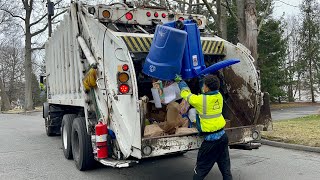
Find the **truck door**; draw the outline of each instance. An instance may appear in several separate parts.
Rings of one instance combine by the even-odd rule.
[[[104,44],[104,58],[105,76],[108,93],[108,105],[110,108],[110,118],[111,120],[110,124],[116,135],[116,139],[125,159],[130,156],[138,157],[141,156],[140,150],[141,148],[141,134],[139,105],[136,78],[134,68],[130,55],[122,39],[115,36],[106,29],[103,42]],[[120,80],[120,74],[125,72],[128,76],[128,80],[124,82]]]

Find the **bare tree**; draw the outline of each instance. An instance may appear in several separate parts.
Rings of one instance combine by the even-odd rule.
[[[44,22],[47,16],[47,13],[45,13],[45,10],[41,11],[40,12],[36,10],[36,6],[40,7],[44,7],[43,5],[44,1],[30,0],[22,0],[17,4],[9,4],[9,2],[4,2],[4,4],[0,9],[8,14],[12,17],[24,22],[25,40],[25,60],[24,64],[25,72],[25,110],[30,110],[34,108],[32,97],[31,77],[32,75],[32,52],[41,49],[44,47],[32,47],[32,39],[47,30],[48,24],[43,25]],[[64,13],[66,11],[62,11],[56,14],[52,19],[53,20],[58,16]],[[23,13],[19,12],[20,11],[16,7],[22,5],[23,9]],[[37,12],[38,18],[32,16]],[[59,0],[56,4],[60,3],[63,0]]]
[[[2,78],[5,89],[9,98],[10,102],[11,103],[21,97],[19,97],[19,95],[24,92],[18,86],[18,84],[21,84],[24,77],[24,67],[23,69],[24,56],[23,47],[20,41],[16,39],[12,38],[8,38],[6,42],[0,47],[0,74]]]
[[[11,108],[8,96],[5,90],[4,83],[3,84],[3,80],[0,76],[0,110],[6,111],[7,110],[11,109]],[[8,19],[6,15],[7,14],[1,13],[0,16],[0,24],[1,28],[2,26]]]
[[[301,99],[301,85],[300,87],[301,81],[301,72],[304,71],[304,67],[300,67],[299,63],[297,63],[298,61],[299,54],[301,54],[301,49],[299,46],[299,41],[300,37],[299,33],[299,29],[301,25],[297,17],[292,16],[287,19],[286,20],[286,37],[288,42],[287,53],[287,62],[283,65],[286,65],[283,67],[286,71],[287,76],[285,77],[288,79],[287,90],[287,94],[289,102],[293,102],[295,97],[298,92],[298,97],[300,101]]]

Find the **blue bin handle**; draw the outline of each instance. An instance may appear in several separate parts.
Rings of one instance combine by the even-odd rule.
[[[237,59],[227,59],[229,60],[225,60],[214,64],[203,70],[199,73],[198,72],[198,76],[213,73],[219,70],[232,65],[235,64],[239,63],[241,61]]]

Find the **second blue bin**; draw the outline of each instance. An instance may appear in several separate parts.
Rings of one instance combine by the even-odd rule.
[[[183,30],[188,34],[183,57],[182,62],[181,75],[183,79],[190,79],[198,76],[199,73],[206,68],[205,66],[204,59],[201,42],[200,36],[200,32],[197,25],[194,21],[190,20],[186,20],[182,22],[184,23]],[[165,24],[165,26],[173,27],[174,28],[179,28],[175,26],[177,26],[177,22],[170,22]]]

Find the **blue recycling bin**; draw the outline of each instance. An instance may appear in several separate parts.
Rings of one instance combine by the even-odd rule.
[[[182,60],[184,52],[186,42],[187,38],[187,32],[180,30],[167,26],[158,25],[156,28],[155,34],[151,45],[149,53],[146,58],[143,68],[143,73],[154,78],[162,80],[173,80],[176,74],[180,74],[182,67]]]
[[[187,20],[183,21],[183,25],[181,25],[179,21],[170,22],[163,25],[175,28],[183,28],[184,31],[188,34],[183,57],[182,61],[181,74],[182,78],[185,79],[190,79],[198,76],[199,73],[206,68],[205,66],[204,59],[201,42],[200,37],[200,32],[197,25],[194,21],[190,20]]]
[[[204,58],[200,37],[200,32],[198,28],[197,24],[189,20],[185,21],[184,22],[184,29],[187,33],[188,35],[185,49],[183,58],[182,63],[181,75],[183,79],[190,79],[198,76],[199,73],[207,67],[205,67]]]

